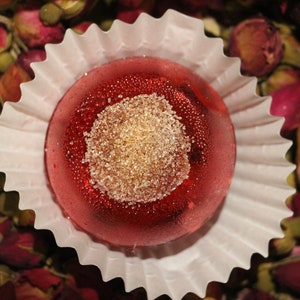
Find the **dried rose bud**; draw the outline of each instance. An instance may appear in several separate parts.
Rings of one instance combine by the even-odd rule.
[[[130,10],[120,10],[117,15],[117,19],[121,20],[122,21],[130,24],[134,23],[140,14],[144,12],[143,10],[139,9],[134,9]]]
[[[210,299],[210,298],[212,299],[219,300],[223,299],[224,293],[223,289],[223,285],[221,283],[217,282],[210,282],[207,287],[206,292],[206,297]]]
[[[286,8],[285,15],[295,22],[295,23],[300,24],[300,5],[299,1],[295,1],[289,0],[287,3]]]
[[[300,80],[300,70],[286,65],[282,66],[280,66],[275,69],[273,73],[269,76],[268,76],[267,80],[262,83],[261,88],[263,92],[264,95],[268,95],[285,86],[295,83]]]
[[[62,9],[64,19],[69,19],[83,14],[90,10],[97,4],[98,0],[52,0],[52,2]]]
[[[233,28],[229,41],[228,50],[230,56],[237,56],[241,58],[241,69],[243,74],[248,75],[252,75],[260,77],[268,74],[273,71],[280,61],[283,53],[283,47],[279,32],[272,22],[262,17],[246,19]]]
[[[292,209],[294,213],[294,216],[300,217],[300,192],[296,193],[293,197],[292,202]],[[300,164],[300,161],[299,162]]]
[[[30,65],[33,62],[37,62],[45,60],[46,56],[46,53],[44,49],[37,49],[31,48],[26,51],[21,53],[18,57],[17,62],[31,77],[32,78],[34,77],[34,73]]]
[[[0,219],[0,242],[1,244],[1,240],[5,237],[4,236],[8,235],[12,226],[12,222],[11,219],[7,218],[8,217],[1,216]]]
[[[48,2],[41,6],[39,13],[39,16],[42,22],[46,25],[54,25],[60,22],[63,17],[64,14],[62,9],[59,6],[52,2]]]
[[[282,59],[282,63],[290,64],[291,65],[300,68],[300,42],[291,34],[292,33],[288,34],[283,33],[281,36],[282,41],[284,45],[284,50]]]
[[[34,226],[35,216],[35,212],[32,210],[20,210],[15,214],[14,219],[14,221],[17,225],[22,226]]]
[[[5,10],[13,6],[17,0],[1,0],[0,3],[0,10]]]
[[[15,61],[15,59],[13,55],[8,51],[3,51],[5,52],[0,52],[0,73],[2,73],[6,72],[10,65],[12,65]]]
[[[29,282],[25,281],[20,281],[22,282],[17,282],[17,284],[15,284],[15,291],[16,299],[24,299],[37,300],[41,300],[58,299],[50,297],[50,295],[31,285]]]
[[[273,98],[270,110],[271,114],[278,116],[284,117],[285,121],[283,125],[281,130],[281,134],[286,137],[289,137],[292,132],[299,126],[300,120],[300,81],[297,81],[296,83],[285,86],[271,94],[272,98]]]
[[[5,51],[10,48],[12,41],[12,33],[8,30],[6,25],[2,23],[0,23],[0,53],[4,51]]]
[[[299,188],[300,186],[300,145],[300,125],[299,123],[296,134],[296,146],[297,144],[296,153],[296,181]],[[297,193],[293,200],[293,204],[292,202],[294,214],[297,216],[300,216],[300,194],[298,193]]]
[[[102,21],[101,21],[99,25],[102,30],[106,31],[110,29],[112,25],[114,20],[112,19],[107,19]]]
[[[291,253],[291,256],[299,256],[300,258],[300,245],[296,245],[293,249]]]
[[[30,268],[35,267],[40,265],[44,258],[40,252],[35,251],[36,246],[37,242],[39,244],[46,243],[43,239],[42,233],[31,228],[25,228],[17,230],[13,227],[11,227],[10,231],[2,237],[0,244],[0,260],[5,261],[8,265],[21,268]]]
[[[255,300],[253,299],[260,300],[276,300],[276,298],[272,296],[272,295],[263,291],[254,288],[252,289],[246,288],[241,291],[240,291],[238,295],[237,300]]]
[[[92,23],[93,22],[87,21],[83,21],[73,26],[72,29],[73,30],[77,33],[80,34],[84,33],[89,27]]]
[[[300,237],[300,217],[296,216],[292,216],[294,217],[284,219],[281,224],[285,235],[288,236],[290,236],[296,239],[299,239]]]
[[[279,256],[286,255],[290,254],[296,244],[296,242],[295,238],[294,238],[288,234],[287,234],[282,238],[273,239],[270,244],[270,254],[275,256]]]
[[[275,289],[275,285],[273,281],[273,279],[270,272],[272,265],[271,263],[260,263],[257,270],[257,280],[255,284],[255,285],[257,289],[266,293],[269,293],[274,291]]]
[[[280,264],[272,269],[272,274],[275,280],[278,284],[279,286],[283,288],[287,288],[297,293],[300,293],[300,260],[289,262],[288,259],[286,263],[284,263]]]
[[[30,48],[35,47],[43,47],[47,43],[58,43],[62,41],[64,34],[65,30],[64,26],[60,23],[53,25],[49,26],[44,24],[40,19],[39,14],[39,9],[33,9],[31,10],[20,10],[15,13],[13,18],[14,24],[14,31],[17,36]]]
[[[10,101],[15,102],[16,102],[20,99],[21,95],[20,84],[27,81],[31,80],[31,78],[29,74],[19,65],[15,63],[15,64],[10,65],[6,72],[4,73],[0,79],[0,102]]]
[[[51,270],[44,268],[32,268],[34,269],[25,270],[21,271],[20,274],[19,280],[29,282],[32,286],[36,287],[42,291],[47,292],[51,289],[55,288],[61,284],[63,279],[52,272],[51,271]]]

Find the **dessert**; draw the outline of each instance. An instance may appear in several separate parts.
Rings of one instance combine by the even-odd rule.
[[[56,107],[49,124],[45,145],[45,163],[49,184],[54,198],[74,225],[86,232],[94,239],[111,245],[128,247],[157,245],[171,241],[203,228],[215,215],[222,205],[233,174],[235,159],[235,141],[233,129],[226,107],[221,98],[203,79],[186,68],[169,60],[152,57],[131,57],[126,59],[116,60],[95,68],[83,75],[65,94]]]

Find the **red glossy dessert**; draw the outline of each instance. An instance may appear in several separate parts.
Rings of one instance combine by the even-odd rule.
[[[235,161],[235,141],[233,129],[226,107],[218,94],[202,79],[183,66],[170,61],[152,57],[133,57],[115,61],[96,68],[85,74],[68,90],[58,104],[49,124],[45,146],[45,161],[49,184],[55,199],[65,214],[77,227],[86,232],[94,239],[111,245],[128,247],[157,245],[180,238],[201,228],[214,216],[223,203],[232,178]]]

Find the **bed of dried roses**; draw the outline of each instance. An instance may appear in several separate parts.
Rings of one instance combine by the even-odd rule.
[[[95,22],[104,30],[108,30],[113,20],[117,18],[129,23],[133,22],[142,11],[157,17],[161,16],[167,9],[171,8],[204,20],[207,35],[221,37],[224,41],[224,50],[227,55],[242,57],[241,71],[244,75],[258,76],[257,93],[274,97],[270,111],[275,115],[286,117],[281,132],[284,137],[293,141],[293,145],[286,157],[296,165],[296,170],[288,179],[289,183],[299,191],[287,200],[287,204],[293,212],[293,216],[281,222],[285,238],[275,239],[270,242],[269,256],[265,258],[257,254],[253,255],[250,270],[237,269],[233,270],[227,283],[212,282],[208,287],[206,299],[262,299],[267,300],[284,299],[300,299],[300,131],[300,43],[300,2],[293,0],[165,0],[161,1],[149,0],[126,0],[72,1],[58,0],[46,1],[24,0],[0,0],[0,97],[2,105],[5,101],[17,101],[20,97],[20,84],[33,78],[30,62],[43,60],[45,56],[44,47],[45,43],[57,43],[61,41],[67,28],[71,28],[80,34],[85,31],[91,22]],[[50,231],[34,230],[34,212],[27,210],[22,212],[18,208],[18,192],[5,191],[5,174],[0,173],[0,299],[147,299],[147,293],[141,288],[126,294],[122,280],[118,278],[108,282],[102,281],[100,271],[94,266],[80,266],[74,249],[58,248]],[[183,299],[200,299],[196,295],[188,294]],[[170,299],[167,295],[158,299]]]

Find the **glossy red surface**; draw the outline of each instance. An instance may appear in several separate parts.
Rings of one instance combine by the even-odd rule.
[[[202,79],[184,67],[171,61],[148,57],[134,57],[112,62],[92,70],[80,78],[66,93],[57,106],[49,125],[45,147],[45,161],[49,184],[55,199],[65,214],[76,226],[89,234],[92,238],[116,246],[145,246],[161,244],[181,237],[197,230],[206,224],[215,214],[223,203],[233,174],[235,159],[235,142],[233,128],[227,110],[220,96]],[[181,122],[186,126],[186,132],[193,141],[189,155],[190,167],[189,177],[169,195],[162,199],[149,203],[139,203],[131,205],[115,201],[91,186],[87,163],[81,163],[87,150],[83,133],[89,131],[98,113],[106,107],[122,100],[117,96],[130,97],[140,94],[153,94],[164,95],[178,115],[182,117]]]

